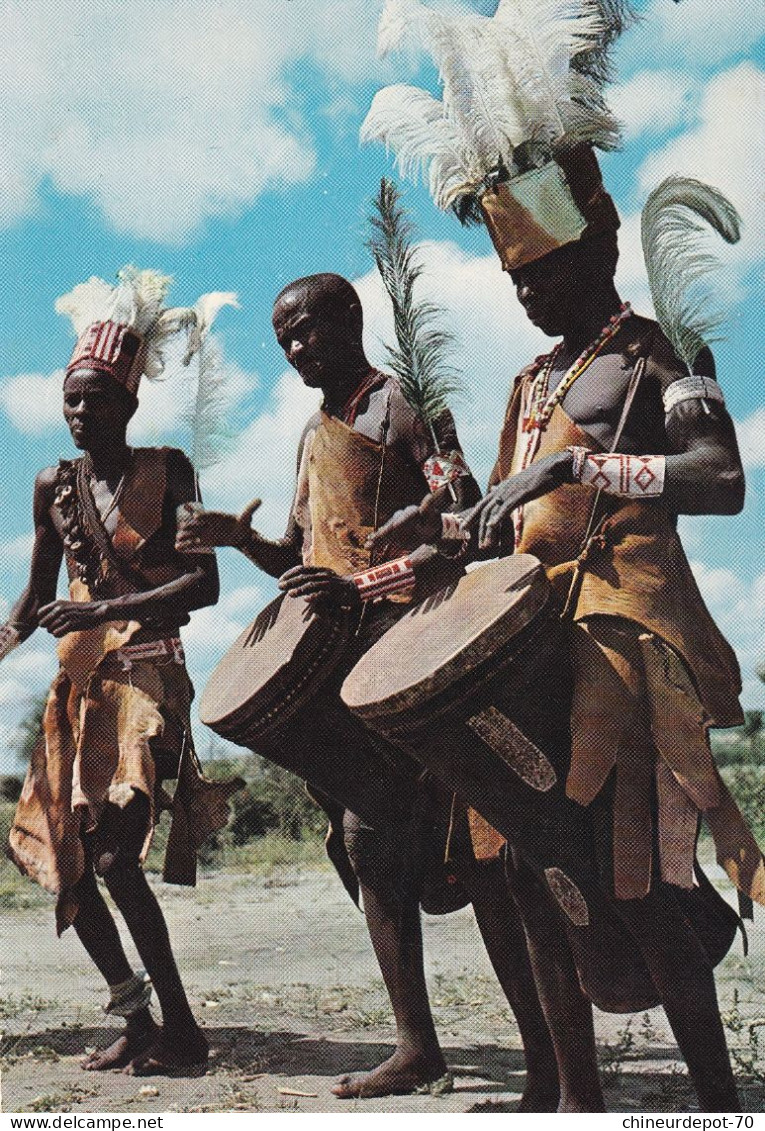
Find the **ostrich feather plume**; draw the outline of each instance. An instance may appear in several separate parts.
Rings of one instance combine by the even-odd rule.
[[[736,243],[740,237],[740,217],[731,202],[719,191],[695,179],[673,176],[664,180],[648,197],[641,216],[641,238],[651,292],[658,321],[677,353],[692,371],[698,353],[712,340],[711,336],[723,320],[722,312],[714,305],[709,286],[709,277],[718,264],[717,257],[709,250],[706,225],[728,243]]]
[[[378,30],[378,51],[384,55],[411,42],[428,51],[438,68],[443,97],[439,100],[414,86],[396,85],[377,93],[360,132],[363,140],[380,139],[395,154],[401,173],[425,177],[437,206],[443,209],[483,190],[489,178],[501,171],[517,173],[553,158],[557,151],[585,142],[612,149],[618,142],[619,130],[602,97],[605,48],[620,30],[628,4],[619,0],[502,0],[491,19],[463,9],[435,10],[416,0],[386,0]]]
[[[226,305],[238,306],[237,297],[233,292],[212,292],[201,296],[193,306],[167,308],[165,304],[172,279],[158,272],[126,266],[118,273],[116,285],[94,276],[56,301],[55,310],[69,317],[78,336],[94,323],[110,320],[129,327],[143,339],[143,374],[150,379],[159,379],[165,371],[165,350],[171,338],[184,331],[188,336],[182,363],[187,367],[195,355],[199,359],[193,403],[184,418],[191,431],[191,459],[198,470],[211,465],[225,449],[230,432],[227,419],[229,404],[226,387],[227,379],[220,346],[208,333],[217,314]]]

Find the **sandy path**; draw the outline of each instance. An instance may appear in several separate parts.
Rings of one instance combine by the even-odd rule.
[[[103,1043],[109,1027],[99,1007],[104,989],[71,930],[57,941],[48,909],[7,913],[0,940],[5,963],[2,1008],[6,1037],[3,1076],[3,1111],[72,1110],[85,1111],[256,1110],[349,1111],[354,1105],[334,1100],[328,1087],[340,1072],[371,1067],[391,1051],[391,1018],[361,915],[351,904],[334,875],[327,871],[291,872],[275,880],[222,874],[204,877],[196,891],[158,887],[191,1001],[215,1051],[209,1075],[193,1080],[135,1079],[119,1074],[84,1074],[77,1065],[86,1048]],[[425,919],[425,948],[434,1010],[447,1060],[457,1076],[455,1092],[444,1097],[418,1096],[356,1102],[358,1108],[371,1111],[514,1111],[523,1085],[523,1062],[517,1031],[493,977],[469,909],[453,916]],[[661,1010],[643,1019],[597,1015],[597,1031],[606,1070],[608,1109],[687,1110],[693,1105]],[[736,989],[742,1019],[765,1018],[765,935],[761,925],[751,933],[751,958],[743,960],[739,942],[720,968],[718,981],[724,1007],[729,1009]],[[763,1110],[765,1095],[761,1084],[744,1088],[747,1110]],[[728,1039],[745,1044],[749,1035],[746,1025]],[[316,1097],[288,1095],[290,1091],[313,1093]]]

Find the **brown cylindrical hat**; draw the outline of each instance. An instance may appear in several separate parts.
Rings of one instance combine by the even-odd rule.
[[[620,221],[614,202],[605,189],[596,155],[589,145],[581,145],[560,155],[556,161],[504,182],[485,192],[480,201],[483,217],[505,271],[510,271],[541,258],[561,246],[607,231],[617,231]]]

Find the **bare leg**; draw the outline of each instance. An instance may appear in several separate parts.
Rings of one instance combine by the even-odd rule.
[[[598,1072],[591,1004],[581,991],[578,976],[560,916],[540,883],[528,867],[522,863],[516,866],[508,859],[507,866],[508,884],[519,908],[527,940],[530,959],[542,1007],[553,1043],[560,1081],[559,1112],[599,1112],[605,1110]]]
[[[471,899],[476,919],[493,968],[515,1017],[522,1040],[526,1063],[526,1083],[519,1110],[527,1112],[549,1112],[557,1110],[560,1096],[556,1058],[549,1030],[540,1004],[523,929],[517,908],[510,897],[502,863],[498,860],[478,864],[473,858],[469,846],[460,847],[452,856],[455,870],[462,886]]]
[[[116,924],[97,886],[89,860],[86,860],[86,873],[78,885],[79,908],[73,926],[84,947],[108,985],[113,986],[129,979],[133,972],[125,954]],[[113,1043],[104,1049],[97,1049],[86,1057],[81,1066],[87,1071],[101,1071],[124,1067],[135,1057],[143,1053],[157,1037],[158,1030],[147,1007],[140,1010],[127,1020],[125,1029]]]
[[[390,1058],[371,1072],[344,1076],[331,1090],[341,1098],[357,1098],[409,1093],[444,1076],[447,1070],[439,1045],[430,1009],[424,973],[419,905],[419,886],[414,875],[407,873],[406,853],[398,851],[404,834],[401,829],[378,832],[366,826],[352,814],[346,813],[346,843],[360,882],[368,929],[391,1002],[396,1023],[396,1050]]]
[[[97,871],[103,875],[107,887],[123,917],[159,999],[163,1021],[162,1031],[150,1048],[132,1060],[130,1069],[138,1075],[180,1071],[205,1064],[208,1052],[207,1043],[193,1016],[176,966],[164,917],[138,862],[138,856],[146,823],[146,798],[138,797],[122,810],[110,808],[94,838],[94,858]]]
[[[739,1112],[741,1108],[730,1063],[723,1026],[720,1017],[713,972],[706,954],[696,935],[686,924],[670,890],[662,885],[643,900],[617,901],[617,908],[639,945],[661,998],[669,1022],[694,1084],[702,1112]]]

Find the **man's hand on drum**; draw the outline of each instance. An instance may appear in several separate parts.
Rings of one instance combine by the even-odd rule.
[[[487,549],[497,545],[504,526],[516,508],[571,481],[573,457],[571,451],[565,450],[545,456],[528,467],[493,487],[477,505],[460,516],[463,529],[475,539],[480,549]]]
[[[325,604],[336,607],[358,608],[360,601],[358,590],[352,578],[342,576],[327,568],[298,565],[286,571],[278,580],[278,587],[292,597],[304,597],[313,605]]]
[[[228,546],[243,550],[249,548],[252,538],[251,520],[254,513],[261,505],[261,499],[254,499],[238,516],[222,512],[194,510],[191,506],[179,521],[174,548],[180,552],[193,553],[201,548],[210,548]]]

